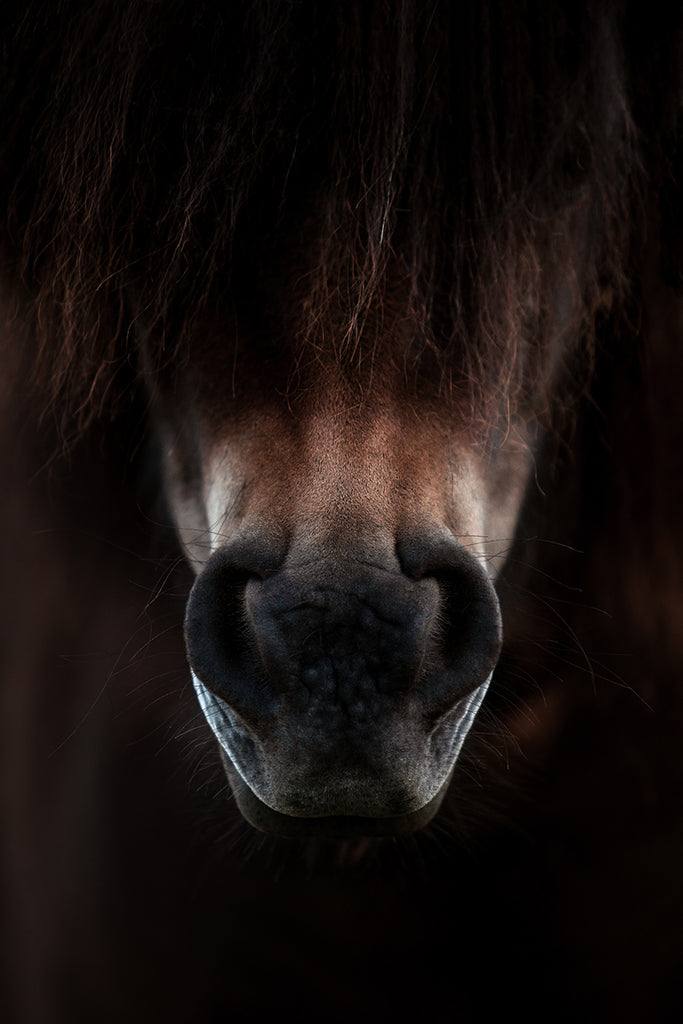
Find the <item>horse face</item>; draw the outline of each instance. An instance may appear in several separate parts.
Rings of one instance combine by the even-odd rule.
[[[235,353],[196,362],[172,400],[164,399],[167,490],[181,539],[197,574],[185,614],[187,651],[200,704],[218,739],[241,813],[257,827],[280,834],[393,834],[421,827],[437,810],[468,729],[484,696],[501,648],[501,615],[492,582],[511,540],[529,470],[529,444],[512,428],[497,444],[476,442],[456,404],[428,382],[409,384],[389,368],[355,376],[333,359],[305,371],[297,364],[298,385],[292,389],[292,367],[282,370],[264,353],[240,363]]]

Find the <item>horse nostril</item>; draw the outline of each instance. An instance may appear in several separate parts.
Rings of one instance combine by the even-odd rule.
[[[434,579],[438,585],[440,597],[439,629],[433,645],[432,661],[438,667],[427,693],[427,707],[437,714],[447,711],[453,705],[454,695],[466,693],[490,675],[499,657],[502,644],[502,621],[498,599],[488,575],[475,556],[450,536],[428,535],[401,541],[397,544],[397,556],[405,574],[415,580]]]
[[[246,681],[257,670],[258,660],[245,609],[245,591],[250,580],[263,581],[276,572],[280,565],[282,556],[275,546],[258,539],[250,538],[235,542],[215,553],[195,581],[190,594],[185,615],[185,635],[188,658],[195,673],[210,690],[232,703],[249,705],[250,699],[245,699]]]
[[[254,534],[250,534],[236,539],[216,552],[211,561],[224,567],[230,572],[243,575],[245,579],[250,578],[266,579],[280,568],[286,555],[286,545],[277,539]]]
[[[403,573],[411,579],[418,580],[430,576],[440,578],[463,567],[464,571],[471,572],[472,556],[450,533],[425,534],[427,535],[398,539],[396,546],[396,554]]]

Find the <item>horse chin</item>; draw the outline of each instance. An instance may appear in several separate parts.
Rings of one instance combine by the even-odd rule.
[[[269,807],[255,794],[237,771],[225,751],[221,746],[220,755],[238,807],[245,820],[257,830],[281,837],[297,838],[347,839],[365,837],[389,837],[411,834],[425,827],[437,813],[450,784],[453,768],[433,798],[420,808],[410,813],[389,817],[340,816],[301,817],[284,814]]]

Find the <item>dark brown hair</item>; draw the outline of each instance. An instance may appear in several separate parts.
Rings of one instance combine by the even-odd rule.
[[[292,334],[300,343],[331,347],[337,355],[360,354],[360,338],[374,330],[390,293],[398,291],[416,349],[436,352],[450,386],[467,390],[472,409],[485,418],[502,390],[517,395],[539,376],[537,355],[570,334],[582,339],[590,366],[596,317],[620,304],[640,246],[650,184],[667,199],[667,255],[677,239],[674,173],[679,66],[676,32],[642,33],[632,11],[617,4],[538,3],[300,2],[248,0],[218,7],[212,3],[97,0],[72,10],[53,3],[3,4],[5,50],[1,91],[0,192],[5,209],[2,243],[6,277],[23,288],[21,312],[35,327],[35,373],[64,420],[82,426],[117,397],[116,370],[133,357],[137,326],[148,331],[150,359],[158,367],[178,359],[200,318],[219,310],[239,274],[241,291],[285,267],[291,253],[298,253]],[[661,39],[671,38],[671,53],[661,53]]]

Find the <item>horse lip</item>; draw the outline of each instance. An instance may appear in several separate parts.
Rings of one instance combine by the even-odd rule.
[[[391,837],[411,834],[426,826],[438,811],[449,786],[455,766],[453,765],[442,785],[434,797],[419,809],[402,815],[386,817],[344,816],[298,817],[281,813],[268,806],[257,796],[238,772],[223,748],[221,746],[220,755],[240,812],[251,826],[262,832],[285,838],[310,838],[345,839],[367,837]]]
[[[226,703],[206,688],[193,671],[193,681],[202,710],[219,743],[220,753],[239,808],[245,818],[257,829],[279,835],[318,835],[332,837],[395,835],[414,832],[428,823],[438,810],[449,783],[463,743],[486,693],[491,677],[455,705],[448,715],[443,716],[427,739],[435,763],[447,767],[442,780],[424,803],[396,815],[367,814],[337,815],[284,812],[272,806],[261,796],[257,795],[258,781],[241,763],[238,747],[257,742],[241,726],[238,717]]]

